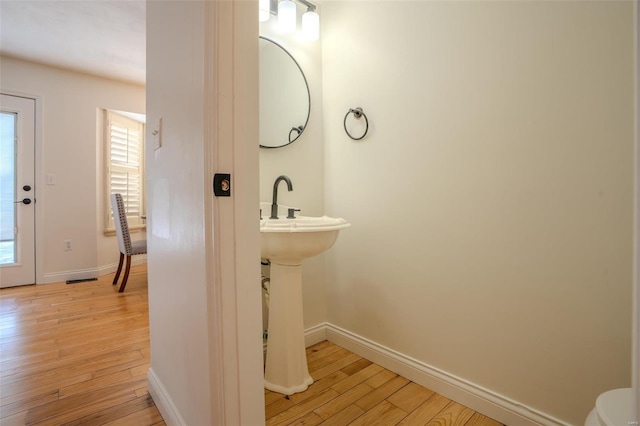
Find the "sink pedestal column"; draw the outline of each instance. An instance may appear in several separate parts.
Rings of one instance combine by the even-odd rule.
[[[302,295],[301,265],[285,265],[271,262],[270,273],[270,293],[268,334],[265,373],[265,388],[272,391],[288,395],[306,390],[313,381],[308,371],[304,335]]]

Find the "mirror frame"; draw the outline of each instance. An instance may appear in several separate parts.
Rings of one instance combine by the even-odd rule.
[[[300,72],[302,76],[306,88],[308,103],[307,113],[307,117],[305,122],[302,127],[302,129],[295,138],[281,145],[273,146],[268,146],[260,144],[259,145],[260,148],[270,149],[281,148],[289,145],[299,139],[306,129],[310,118],[311,106],[311,101],[309,85],[305,74],[299,64],[290,52],[281,45],[273,40],[263,36],[259,36],[259,38],[272,43],[286,53],[296,66]],[[292,129],[289,134],[294,130]]]

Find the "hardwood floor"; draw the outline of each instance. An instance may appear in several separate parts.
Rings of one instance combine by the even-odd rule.
[[[63,283],[5,289],[0,290],[0,424],[4,426],[25,425],[102,425],[142,426],[165,424],[148,393],[146,378],[150,360],[146,265],[133,266],[125,293],[119,293],[111,283],[114,273],[104,276],[95,281],[67,285]],[[307,349],[309,369],[315,381],[306,391],[287,397],[281,394],[265,391],[265,409],[268,425],[422,425],[499,426],[497,422],[443,397],[325,340]]]
[[[333,426],[348,425],[359,426],[370,425],[389,426],[393,425],[466,426],[499,426],[499,423],[470,409],[450,400],[350,352],[328,341],[324,341],[306,349],[310,374],[315,381],[306,391],[286,397],[281,394],[265,390],[267,426],[284,425],[321,425]]]
[[[117,293],[117,287],[111,284],[114,274],[103,276],[97,281],[72,284],[52,284],[4,289],[0,290],[0,422],[2,426],[21,425],[165,425],[147,390],[146,376],[150,360],[146,265],[133,267],[124,293]]]

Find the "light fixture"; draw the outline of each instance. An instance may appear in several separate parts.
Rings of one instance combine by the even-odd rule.
[[[281,31],[285,33],[290,33],[296,31],[296,22],[297,16],[295,3],[291,0],[281,0],[278,4],[278,25]]]
[[[302,32],[303,36],[306,40],[313,41],[318,40],[319,36],[319,15],[313,9],[309,8],[302,16]]]
[[[268,21],[271,15],[276,15],[279,29],[285,33],[293,33],[296,29],[297,16],[296,3],[292,0],[259,0],[259,21],[264,22]],[[294,0],[300,3],[307,7],[307,11],[302,16],[302,36],[305,40],[314,41],[319,39],[319,17],[314,4],[306,0]]]
[[[269,20],[270,16],[270,0],[259,0],[259,22],[265,22]]]

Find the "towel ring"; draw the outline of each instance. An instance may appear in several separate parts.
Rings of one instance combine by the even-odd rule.
[[[368,120],[366,115],[363,111],[361,107],[357,107],[354,109],[350,109],[345,116],[344,121],[344,127],[345,131],[350,138],[354,140],[360,140],[364,138],[368,132],[369,126]],[[366,127],[364,133],[359,137],[355,137],[351,135],[347,129],[346,122],[349,114],[353,114],[355,119],[359,119],[364,116]]]

